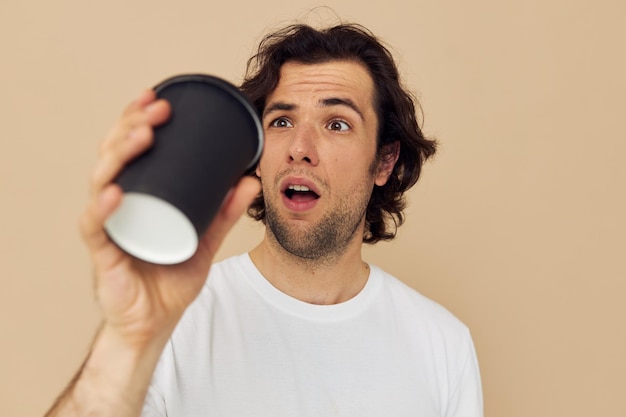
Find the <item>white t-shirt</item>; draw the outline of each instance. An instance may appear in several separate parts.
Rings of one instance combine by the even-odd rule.
[[[244,254],[224,261],[213,266],[206,284],[197,299],[190,305],[165,348],[153,378],[143,412],[144,417],[270,416],[275,417],[331,416],[378,417],[478,417],[483,415],[481,383],[475,351],[468,329],[448,311],[375,266],[371,266],[369,279],[363,290],[351,300],[335,305],[313,305],[295,299],[274,288],[257,270],[248,255]]]

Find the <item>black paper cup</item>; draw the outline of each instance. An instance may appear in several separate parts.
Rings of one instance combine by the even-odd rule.
[[[116,180],[125,193],[120,207],[106,220],[105,229],[111,239],[126,252],[145,261],[158,264],[177,264],[189,259],[196,252],[200,236],[204,233],[217,213],[227,193],[240,178],[258,162],[263,148],[263,133],[262,126],[253,106],[239,90],[228,82],[213,76],[194,74],[169,78],[155,87],[157,97],[165,99],[171,104],[172,114],[167,123],[156,128],[153,147],[127,165]]]

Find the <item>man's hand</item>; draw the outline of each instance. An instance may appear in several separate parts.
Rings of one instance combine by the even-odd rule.
[[[89,203],[80,220],[80,229],[94,265],[96,294],[103,313],[103,325],[80,375],[57,402],[48,415],[86,415],[88,410],[99,410],[96,415],[108,415],[105,410],[114,410],[116,416],[138,415],[153,371],[161,351],[187,306],[197,297],[206,279],[211,263],[224,238],[260,190],[259,182],[255,178],[245,177],[232,189],[210,227],[201,239],[197,253],[186,262],[176,265],[155,265],[141,261],[122,251],[108,237],[104,230],[104,223],[122,201],[122,189],[112,182],[127,163],[148,149],[153,143],[153,128],[163,123],[169,118],[171,111],[169,104],[163,100],[157,100],[153,91],[147,90],[128,106],[101,146],[99,159],[93,171]]]

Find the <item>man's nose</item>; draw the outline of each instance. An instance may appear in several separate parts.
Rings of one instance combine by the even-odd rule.
[[[306,162],[314,166],[318,165],[319,161],[318,146],[319,133],[311,126],[301,125],[294,129],[294,135],[289,148],[289,152],[290,160],[296,162]]]

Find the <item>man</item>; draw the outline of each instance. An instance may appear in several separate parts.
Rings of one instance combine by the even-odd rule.
[[[111,182],[126,163],[151,146],[152,128],[168,119],[169,105],[145,91],[127,109],[102,146],[101,155],[92,178],[92,198],[80,224],[96,269],[96,290],[105,318],[91,351],[80,372],[50,412],[50,416],[110,415],[115,416],[330,416],[482,416],[480,377],[469,330],[447,311],[361,258],[361,244],[391,239],[402,222],[403,193],[417,181],[422,163],[435,152],[435,143],[424,138],[418,126],[412,99],[400,86],[397,70],[389,53],[365,28],[342,24],[319,32],[307,26],[292,26],[266,37],[250,64],[242,88],[258,109],[266,135],[264,154],[255,171],[263,187],[252,177],[243,178],[230,194],[192,260],[176,266],[159,266],[142,263],[119,250],[103,233],[103,223],[121,201],[121,190]],[[224,236],[249,205],[249,214],[266,224],[265,239],[251,252],[213,265],[207,280],[207,272]]]

